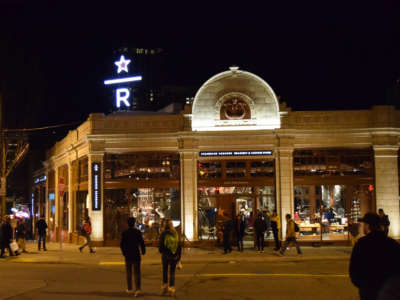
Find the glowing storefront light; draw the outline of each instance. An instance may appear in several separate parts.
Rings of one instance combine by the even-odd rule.
[[[131,82],[140,81],[142,80],[142,76],[134,76],[130,77],[127,77],[123,78],[113,79],[105,80],[104,83],[106,85],[118,84],[122,83],[126,83]]]
[[[121,55],[120,60],[115,62],[115,64],[118,68],[117,72],[118,74],[123,71],[128,72],[128,64],[132,61],[128,59],[125,59],[124,55]]]

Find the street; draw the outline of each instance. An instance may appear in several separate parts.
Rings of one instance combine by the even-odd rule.
[[[303,257],[297,257],[293,248],[284,258],[276,257],[269,248],[261,254],[249,249],[243,253],[233,252],[227,255],[222,255],[220,249],[185,249],[183,259],[183,269],[176,272],[177,299],[184,299],[322,299],[326,300],[335,299],[347,300],[357,299],[357,291],[351,284],[347,274],[350,249],[346,247],[337,247],[313,248],[303,247]],[[96,254],[92,255],[87,252],[78,253],[76,245],[65,245],[61,253],[57,244],[50,244],[48,252],[34,251],[33,245],[29,245],[30,252],[17,258],[9,258],[0,261],[0,299],[38,299],[42,300],[51,299],[124,299],[131,297],[125,293],[126,285],[123,261],[118,248],[98,248]],[[161,276],[161,268],[159,256],[155,248],[149,248],[143,259],[142,270],[142,289],[145,294],[141,299],[164,299],[160,296]]]

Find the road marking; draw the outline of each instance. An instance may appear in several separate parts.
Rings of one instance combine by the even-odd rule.
[[[197,274],[197,276],[202,277],[312,277],[319,278],[323,277],[338,278],[344,278],[348,277],[348,275],[342,274],[317,274],[285,273],[218,273],[214,274],[210,273],[209,274],[205,273],[203,274]]]
[[[99,265],[123,265],[126,263],[122,262],[118,261],[120,262],[100,262]]]

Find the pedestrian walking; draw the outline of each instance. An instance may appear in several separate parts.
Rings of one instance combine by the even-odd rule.
[[[172,221],[169,219],[165,221],[165,225],[163,231],[160,236],[159,243],[159,252],[161,253],[162,263],[163,282],[162,285],[162,295],[169,293],[170,296],[175,297],[176,293],[175,288],[175,273],[176,267],[181,258],[181,247],[178,234],[173,226]],[[169,272],[169,285],[168,282],[168,270]]]
[[[238,251],[243,252],[243,240],[245,232],[245,228],[246,224],[245,223],[244,216],[241,212],[237,217],[236,220],[235,229],[236,234]]]
[[[127,281],[127,294],[134,294],[136,298],[142,294],[141,289],[141,260],[140,249],[143,256],[145,253],[145,246],[142,234],[139,230],[135,228],[136,219],[131,216],[128,220],[128,229],[123,232],[120,244],[120,246],[122,253],[125,258],[125,262]],[[132,284],[132,266],[134,271],[135,286],[136,290],[133,293]]]
[[[293,243],[295,244],[298,255],[302,255],[302,252],[296,238],[296,232],[298,231],[298,227],[292,219],[291,215],[287,213],[286,218],[287,225],[286,234],[286,239],[283,246],[280,251],[278,255],[283,256],[289,244]]]
[[[263,217],[264,216],[260,213],[259,213],[256,220],[255,219],[254,226],[256,238],[256,243],[259,254],[260,253],[264,252],[264,238],[265,232],[267,228],[267,224]]]
[[[352,283],[358,288],[361,300],[377,300],[379,293],[383,290],[386,283],[400,275],[400,244],[388,237],[381,229],[381,218],[375,213],[368,213],[360,220],[363,224],[363,229],[365,236],[360,238],[355,245],[352,252],[349,271]]]
[[[27,232],[25,224],[25,220],[26,219],[22,218],[18,221],[18,224],[16,230],[16,237],[19,249],[24,253],[27,253],[26,248],[26,236]]]
[[[381,229],[388,237],[390,223],[388,215],[385,214],[383,209],[382,208],[377,212],[379,212],[380,224]]]
[[[91,239],[92,227],[91,222],[89,217],[86,217],[82,228],[82,234],[85,238],[86,240],[85,244],[78,248],[81,253],[83,249],[87,246],[89,247],[90,253],[95,253],[95,252],[91,246]]]
[[[233,223],[231,219],[226,215],[225,214],[226,219],[223,224],[223,236],[224,254],[226,254],[232,252],[231,242],[230,237],[231,239],[231,232],[233,228]]]
[[[274,250],[277,251],[281,248],[281,246],[279,238],[280,220],[280,219],[277,213],[277,210],[274,210],[271,217],[271,228],[272,230],[275,243],[275,247]]]
[[[41,216],[41,217],[37,223],[36,224],[37,231],[38,233],[38,249],[40,252],[41,246],[42,243],[43,245],[43,250],[46,251],[47,251],[46,244],[46,232],[48,227],[46,222],[44,216]]]
[[[18,254],[13,252],[10,246],[11,241],[12,243],[13,235],[13,231],[10,223],[11,221],[9,216],[6,216],[4,223],[1,226],[1,233],[0,248],[1,246],[0,258],[4,258],[5,250],[6,249],[8,250],[9,256],[14,256]]]

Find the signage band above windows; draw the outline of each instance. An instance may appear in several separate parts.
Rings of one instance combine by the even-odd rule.
[[[92,163],[92,210],[94,211],[101,210],[101,174],[100,163]]]
[[[201,157],[220,157],[239,156],[266,156],[264,155],[270,156],[273,154],[273,150],[254,150],[252,151],[204,151],[199,153],[200,158]]]

